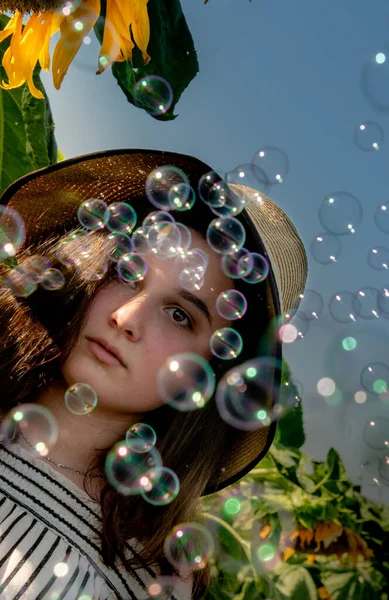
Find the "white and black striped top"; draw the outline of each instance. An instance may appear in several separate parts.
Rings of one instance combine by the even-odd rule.
[[[72,481],[51,467],[49,463],[37,457],[17,444],[12,443],[5,446],[0,446],[0,600],[144,600],[150,598],[146,588],[159,574],[146,565],[141,569],[126,571],[120,563],[113,568],[106,567],[102,561],[99,541],[102,521],[100,505],[96,503]],[[142,547],[134,538],[127,543],[127,557],[137,554]],[[192,598],[189,584],[185,594],[186,598]],[[174,600],[179,596],[168,594],[168,600]],[[183,583],[177,580],[181,591]]]

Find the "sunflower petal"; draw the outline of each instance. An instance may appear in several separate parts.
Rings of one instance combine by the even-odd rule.
[[[51,36],[53,16],[52,12],[47,11],[42,14],[42,18],[46,19],[48,25],[46,29],[45,33],[43,37],[43,41],[39,55],[38,59],[40,64],[41,68],[49,72],[50,64],[50,54],[49,49]]]
[[[100,0],[88,0],[88,4],[81,4],[75,12],[65,18],[60,25],[61,37],[57,43],[54,51],[53,60],[53,82],[56,89],[60,88],[62,82],[73,59],[77,53],[81,45],[84,38],[95,24],[100,14]]]
[[[119,42],[120,48],[125,60],[132,60],[132,51],[135,46],[131,38],[130,25],[130,20],[127,21],[125,16],[126,12],[124,9],[127,5],[127,3],[124,3],[117,0],[112,0],[113,20],[114,25],[119,36]]]
[[[51,20],[49,17],[48,13],[34,13],[25,26],[20,45],[22,63],[26,78],[33,72],[46,39],[46,35],[50,33]]]
[[[151,57],[147,53],[147,48],[150,38],[150,26],[147,8],[147,0],[136,0],[136,11],[135,21],[131,25],[135,43],[142,52],[142,58],[146,64],[149,62]]]
[[[12,18],[8,21],[7,25],[4,27],[3,31],[0,32],[0,42],[1,42],[9,36],[13,34],[17,25],[18,20],[21,13],[18,11],[16,11]]]
[[[15,23],[14,32],[9,46],[4,54],[2,63],[8,78],[9,82],[7,85],[3,80],[2,84],[4,89],[12,89],[20,86],[24,84],[26,80],[21,66],[20,49],[20,44],[22,28],[22,13],[19,12]]]
[[[117,33],[116,21],[117,11],[116,5],[113,0],[107,0],[107,6],[105,23],[104,27],[103,40],[99,55],[99,67],[96,74],[100,74],[111,66],[112,62],[114,62],[120,53],[119,37]]]

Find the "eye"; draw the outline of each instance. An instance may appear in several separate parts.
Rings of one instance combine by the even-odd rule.
[[[176,311],[179,313],[186,319],[187,323],[183,325],[179,322],[173,320],[173,325],[178,328],[183,329],[189,329],[193,330],[194,329],[192,321],[185,311],[177,307],[171,307],[165,310],[167,310],[167,311],[171,310]],[[132,289],[136,290],[138,286],[139,281],[129,281],[124,284],[128,286]]]
[[[173,325],[177,327],[182,329],[183,328],[193,329],[193,326],[191,321],[188,315],[182,310],[175,307],[171,307],[171,308],[166,309],[167,311],[171,310],[176,311],[182,315],[187,320],[187,324],[186,325],[182,325],[182,324],[176,321],[173,321]]]

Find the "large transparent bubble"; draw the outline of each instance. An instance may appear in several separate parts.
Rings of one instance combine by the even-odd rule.
[[[184,204],[188,201],[191,196],[191,187],[187,176],[182,170],[175,166],[163,165],[153,170],[148,176],[146,182],[146,194],[152,205],[162,210],[167,211],[176,209],[174,202],[175,195],[170,191],[179,185],[182,193],[179,200]]]
[[[161,398],[165,403],[180,411],[191,411],[203,408],[211,397],[215,388],[215,374],[207,361],[202,357],[193,353],[188,352],[175,355],[168,358],[159,369],[157,376],[157,381],[158,391]]]
[[[94,389],[88,384],[81,382],[72,384],[66,391],[64,398],[67,409],[72,413],[78,415],[86,415],[91,413],[97,406],[98,398]]]
[[[105,471],[108,480],[118,493],[124,495],[136,495],[141,493],[143,486],[147,481],[145,474],[151,469],[162,466],[162,459],[160,454],[154,446],[147,451],[142,453],[134,451],[130,448],[125,440],[119,442],[112,448],[107,456],[105,464]]]
[[[274,392],[274,380],[280,368],[278,361],[269,357],[259,357],[233,368],[225,374],[218,384],[216,391],[216,402],[220,415],[227,423],[240,430],[251,431],[269,425],[283,414],[283,406],[277,403],[273,408],[269,408],[269,400]]]
[[[172,531],[166,538],[164,544],[165,555],[168,561],[178,569],[182,568],[193,571],[204,568],[208,563],[214,552],[214,542],[211,532],[204,526],[197,523],[183,523],[174,527]]]
[[[15,257],[17,252],[22,246],[25,240],[26,234],[26,229],[24,221],[19,213],[15,210],[7,206],[0,205],[0,261],[3,261],[11,257]]]
[[[24,438],[30,446],[33,453],[38,457],[46,457],[57,442],[59,433],[57,421],[49,409],[37,403],[29,403],[20,405],[12,409],[6,416],[0,426],[0,435],[2,443],[16,442],[20,436]]]
[[[206,235],[209,246],[216,252],[222,254],[227,254],[239,249],[244,245],[246,238],[246,233],[243,225],[238,220],[233,217],[220,217],[222,218],[215,219],[209,224]]]
[[[142,485],[141,496],[150,504],[157,506],[163,506],[171,503],[177,496],[180,489],[180,483],[177,474],[167,467],[155,467],[146,472],[142,481]]]
[[[143,452],[147,452],[150,448],[154,447],[157,439],[156,432],[151,426],[146,423],[136,423],[129,428],[126,433],[126,443],[133,451],[142,453]]]
[[[110,215],[107,203],[104,200],[92,198],[81,203],[78,210],[78,218],[79,222],[85,229],[94,231],[104,229],[109,219]]]
[[[124,233],[128,235],[133,231],[137,221],[137,215],[135,210],[130,204],[123,202],[116,202],[109,205],[108,209],[109,213],[109,217],[106,226],[111,232],[120,233]]]

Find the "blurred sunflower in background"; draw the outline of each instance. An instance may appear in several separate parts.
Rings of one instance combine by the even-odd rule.
[[[2,63],[8,78],[8,83],[2,80],[1,89],[13,89],[21,86],[27,81],[30,92],[35,98],[44,99],[43,95],[33,83],[33,72],[38,62],[43,70],[49,71],[51,62],[49,50],[51,37],[60,30],[60,37],[54,49],[52,64],[52,75],[55,88],[59,89],[70,65],[81,46],[84,39],[97,22],[103,8],[105,13],[103,40],[98,59],[98,68],[96,74],[102,73],[114,62],[121,62],[132,59],[132,51],[135,45],[141,50],[143,59],[146,64],[151,60],[147,52],[150,36],[150,26],[147,8],[148,0],[106,0],[102,2],[98,0],[41,1],[23,2],[19,0],[0,0],[0,11],[10,11],[14,13],[4,29],[0,34],[0,43],[11,35],[10,44],[4,54]],[[22,22],[24,13],[31,13],[26,23]]]

